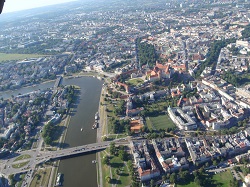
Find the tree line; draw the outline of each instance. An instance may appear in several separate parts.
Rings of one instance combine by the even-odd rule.
[[[203,62],[198,70],[195,75],[196,78],[198,78],[201,74],[205,68],[209,66],[212,67],[212,70],[215,70],[220,52],[222,48],[226,47],[227,44],[231,43],[235,43],[236,41],[236,39],[232,38],[233,39],[221,40],[215,40],[212,44],[206,56],[206,60]]]
[[[140,61],[141,66],[144,65],[149,64],[150,67],[152,67],[154,66],[157,59],[157,57],[155,49],[153,45],[146,42],[142,42],[142,38],[137,38],[136,41],[137,56],[139,61]]]

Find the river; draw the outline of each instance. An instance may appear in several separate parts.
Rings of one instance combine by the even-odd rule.
[[[95,78],[89,77],[83,77],[81,78],[67,79],[63,79],[62,84],[65,85],[76,85],[81,88],[81,92],[80,101],[76,109],[76,113],[72,116],[65,140],[65,144],[68,144],[70,147],[82,145],[96,142],[96,130],[91,129],[94,122],[94,116],[98,109],[99,101],[103,82]],[[97,187],[97,180],[96,165],[92,164],[92,160],[96,160],[96,154],[90,154],[82,156],[61,160],[59,167],[59,172],[63,174],[63,187]],[[41,89],[52,88],[54,85],[54,81],[42,84],[31,87],[21,88],[17,90],[5,92],[0,92],[0,97],[6,98],[20,94],[31,92],[35,90]],[[83,127],[83,131],[79,130]]]
[[[68,79],[63,81],[62,84],[73,84],[77,85],[81,87],[81,93],[80,102],[78,106],[76,114],[71,118],[70,123],[65,141],[67,143],[72,147],[96,142],[96,130],[92,130],[92,126],[94,122],[94,116],[98,109],[102,85],[102,82],[97,79],[86,77],[85,78],[73,79]],[[96,154],[90,154],[88,155],[62,160],[59,167],[59,172],[64,174],[64,178],[63,187],[97,187],[97,180],[96,165],[92,164],[92,160],[96,160]],[[83,131],[79,130],[83,127]]]

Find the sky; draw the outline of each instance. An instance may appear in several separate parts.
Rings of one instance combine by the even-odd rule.
[[[21,10],[30,9],[44,6],[58,4],[73,1],[75,0],[5,0],[4,8],[3,9],[3,13],[13,12]]]

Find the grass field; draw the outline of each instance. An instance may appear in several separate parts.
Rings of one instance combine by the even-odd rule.
[[[175,125],[169,117],[168,115],[158,115],[160,116],[152,117],[149,118],[152,124],[152,126],[156,128],[157,130],[162,129],[171,128],[175,128]],[[150,128],[149,126],[148,128]]]
[[[18,164],[13,164],[12,167],[18,169],[16,168],[21,168],[28,164],[30,162],[28,161],[26,162],[25,162]]]
[[[26,154],[27,155],[22,155],[16,158],[14,161],[15,162],[19,160],[23,160],[26,159],[31,158],[31,156]]]
[[[233,177],[230,171],[230,170],[225,171],[227,172],[223,172],[215,175],[214,174],[212,178],[214,186],[219,187],[226,187],[230,186],[230,180],[233,180]]]
[[[117,184],[118,187],[120,187],[129,186],[130,184],[131,179],[130,179],[127,167],[125,165],[122,160],[118,157],[113,157],[110,161],[110,165],[112,166],[111,168],[113,177],[114,181],[113,179],[113,184]],[[118,175],[116,174],[116,170],[118,169],[120,170],[120,174]]]
[[[110,165],[108,166],[102,163],[102,167],[103,183],[104,187],[111,187],[112,185],[113,184],[117,186],[118,187],[122,187],[129,186],[131,183],[131,179],[129,175],[128,169],[127,167],[122,160],[118,157],[113,157],[112,155],[112,157],[110,160]],[[105,179],[106,176],[110,176],[110,171],[112,174],[112,178],[111,183],[108,183]],[[102,151],[100,155],[101,156],[101,160],[103,160],[103,158],[106,154],[107,151],[108,153],[109,152],[106,148],[106,151]],[[119,175],[116,174],[116,170],[118,169],[120,171]]]
[[[191,183],[183,185],[178,184],[175,186],[180,187],[201,187],[193,182],[189,182]]]
[[[30,187],[37,187],[44,186],[48,186],[49,179],[50,175],[52,169],[50,168],[45,168],[47,169],[40,170],[37,172],[31,183]]]
[[[102,164],[102,178],[104,187],[111,187],[112,185],[107,182],[106,182],[105,178],[106,176],[110,176],[109,172],[110,174],[109,166],[108,166],[102,163],[104,162],[102,161],[105,155],[106,155],[105,152],[106,151],[102,151],[100,154],[101,159],[101,163],[97,163],[100,164]]]
[[[43,56],[45,55],[31,54],[12,54],[0,53],[0,62],[11,60],[23,60],[27,58],[34,58]]]
[[[138,84],[142,84],[144,81],[142,79],[138,78],[133,78],[135,79],[131,79],[127,81],[128,84],[132,86],[137,86]]]
[[[154,130],[153,124],[152,123],[149,117],[147,117],[146,120],[146,124],[149,130]]]
[[[211,179],[209,184],[205,185],[205,187],[229,187],[230,185],[230,180],[233,180],[233,177],[229,170],[226,171],[212,176],[211,175]],[[194,177],[192,175],[187,182],[187,179],[185,184],[180,184],[178,181],[176,187],[198,187],[200,186],[193,182],[194,181]]]

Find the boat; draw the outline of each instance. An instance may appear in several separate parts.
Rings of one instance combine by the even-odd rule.
[[[98,162],[96,160],[92,160],[93,165],[94,164]]]
[[[81,128],[81,131],[83,131],[83,128]]]
[[[95,120],[98,120],[99,117],[99,113],[97,111],[95,115]]]
[[[95,121],[92,127],[92,129],[97,129],[98,127],[98,121]]]
[[[61,180],[62,175],[63,174],[59,173],[57,175],[56,181],[56,185],[54,186],[61,186],[62,185]]]

